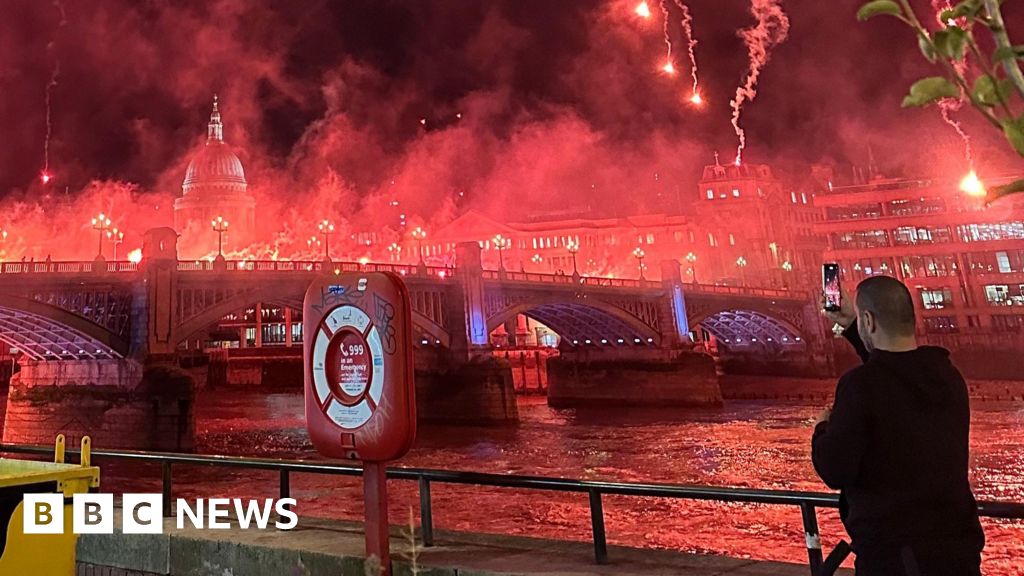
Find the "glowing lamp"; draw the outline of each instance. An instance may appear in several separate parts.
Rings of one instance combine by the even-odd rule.
[[[136,249],[129,252],[127,256],[128,261],[137,264],[142,260],[142,249]]]

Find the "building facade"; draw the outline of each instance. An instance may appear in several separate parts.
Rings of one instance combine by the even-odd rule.
[[[242,163],[223,139],[223,125],[217,99],[215,95],[205,146],[190,161],[182,185],[182,195],[174,201],[175,229],[180,233],[188,232],[189,236],[206,236],[212,234],[211,221],[219,217],[228,222],[228,234],[236,238],[249,238],[255,230],[255,200],[247,191],[247,183]]]
[[[960,192],[955,182],[877,179],[866,185],[834,188],[815,197],[815,206],[821,210],[821,219],[815,228],[828,242],[825,259],[839,263],[848,288],[865,278],[879,273],[894,276],[910,287],[918,312],[918,331],[924,335],[1012,335],[1024,331],[1024,198],[1007,197],[986,207],[983,201]]]

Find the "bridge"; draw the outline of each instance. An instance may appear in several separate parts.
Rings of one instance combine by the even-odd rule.
[[[787,290],[681,283],[677,263],[662,263],[664,280],[657,281],[482,270],[478,250],[464,246],[458,269],[411,264],[304,261],[180,261],[175,254],[149,250],[140,264],[126,261],[46,262],[9,262],[0,264],[0,341],[37,361],[143,358],[152,354],[174,354],[185,342],[197,339],[227,315],[261,302],[301,310],[303,295],[313,277],[323,274],[386,271],[402,275],[410,290],[419,344],[467,351],[487,347],[491,331],[523,314],[549,327],[561,337],[563,347],[639,346],[671,349],[701,339],[700,328],[727,349],[754,349],[765,354],[804,347],[819,335],[818,323],[805,293]]]
[[[490,353],[490,332],[524,314],[559,334],[564,359],[663,362],[691,350],[709,334],[724,350],[770,357],[804,352],[822,340],[819,319],[805,294],[786,290],[682,283],[678,262],[662,262],[662,280],[603,278],[483,270],[477,244],[458,245],[455,269],[422,265],[313,261],[179,261],[173,229],[154,229],[146,234],[141,263],[97,260],[89,262],[11,262],[0,264],[0,340],[20,355],[20,385],[86,383],[132,390],[147,379],[145,369],[158,363],[173,364],[182,350],[204,339],[206,333],[228,315],[262,302],[300,311],[305,290],[316,275],[384,271],[403,276],[411,293],[418,356],[430,357],[436,370],[439,357],[445,370]]]

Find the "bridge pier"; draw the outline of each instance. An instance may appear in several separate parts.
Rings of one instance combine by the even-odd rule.
[[[97,359],[93,360],[66,360],[57,362],[28,360],[20,361],[20,371],[11,379],[2,440],[11,443],[50,444],[56,435],[62,433],[75,445],[82,436],[89,435],[99,445],[111,448],[171,450],[189,450],[193,444],[193,417],[192,382],[187,375],[160,366],[146,367],[131,359]]]
[[[632,350],[591,350],[587,349],[565,350],[556,358],[548,359],[548,403],[555,408],[591,405],[616,406],[714,406],[722,404],[722,396],[713,358],[709,355],[690,351],[651,348]]]

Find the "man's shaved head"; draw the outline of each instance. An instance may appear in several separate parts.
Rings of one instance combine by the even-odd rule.
[[[913,301],[910,293],[906,286],[894,278],[887,276],[873,276],[864,280],[857,286],[856,297],[856,304],[859,314],[870,311],[878,326],[885,332],[894,336],[913,336],[915,331],[915,314]]]

